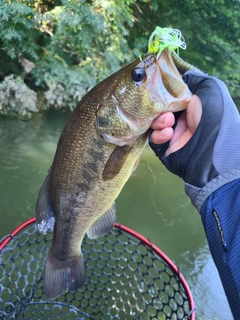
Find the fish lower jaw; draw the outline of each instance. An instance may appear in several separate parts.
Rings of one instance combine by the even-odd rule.
[[[182,111],[186,109],[189,102],[191,101],[192,95],[188,90],[181,99],[174,99],[171,101],[170,102],[168,106],[167,111],[174,112]]]

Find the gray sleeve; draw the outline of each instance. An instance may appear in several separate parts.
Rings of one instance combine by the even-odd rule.
[[[205,113],[207,116],[211,114],[205,107],[206,105],[209,109],[209,98],[213,100],[214,108],[216,109],[220,107],[222,110],[222,118],[219,122],[219,127],[217,137],[213,146],[212,155],[212,167],[215,171],[215,177],[200,188],[189,183],[185,183],[185,191],[191,200],[196,209],[200,212],[202,205],[209,195],[225,184],[234,180],[240,178],[240,118],[239,113],[231,97],[225,84],[220,80],[211,77],[212,80],[216,82],[219,89],[218,94],[215,89],[216,94],[209,97],[208,92],[205,92],[205,96],[200,95]],[[204,142],[207,143],[212,142],[211,137]],[[215,116],[213,112],[210,116]],[[196,93],[198,96],[198,92],[196,89]],[[203,132],[204,127],[201,128]],[[205,160],[208,156],[206,154]]]
[[[227,171],[223,174],[221,174],[214,179],[207,183],[203,188],[199,188],[194,186],[187,183],[186,182],[184,186],[186,194],[187,194],[196,210],[200,213],[203,204],[206,199],[215,191],[224,185],[230,182],[239,178],[240,178],[240,168],[236,169],[234,169]]]

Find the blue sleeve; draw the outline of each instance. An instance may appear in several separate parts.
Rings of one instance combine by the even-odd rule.
[[[234,319],[240,319],[240,179],[237,179],[221,187],[210,195],[201,208],[201,216],[208,242],[211,254],[217,268],[227,297]]]

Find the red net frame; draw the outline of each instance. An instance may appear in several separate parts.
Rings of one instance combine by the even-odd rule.
[[[6,292],[6,284],[12,276],[12,273],[17,271],[12,268],[11,272],[5,272],[4,252],[14,239],[18,242],[18,236],[20,237],[22,232],[35,224],[36,218],[31,218],[15,229],[11,234],[4,237],[0,243],[0,258],[1,262],[0,275],[0,288],[3,293],[0,297],[0,320],[21,319],[29,318],[34,319],[48,319],[49,309],[53,312],[49,319],[104,319],[147,319],[169,319],[173,320],[178,319],[195,320],[195,312],[194,301],[189,287],[184,277],[180,272],[178,268],[162,251],[149,240],[140,234],[129,228],[116,222],[112,236],[119,240],[121,245],[129,251],[129,245],[145,246],[147,250],[144,254],[138,252],[142,258],[141,264],[147,261],[151,260],[154,265],[162,269],[159,265],[160,261],[165,267],[164,271],[158,269],[158,277],[162,279],[165,287],[159,291],[161,295],[164,290],[168,291],[168,298],[169,302],[163,304],[163,310],[156,310],[160,305],[159,303],[154,305],[151,310],[146,295],[146,289],[137,286],[141,294],[137,295],[133,292],[129,292],[128,299],[132,293],[138,297],[130,304],[137,304],[140,310],[138,314],[134,308],[125,301],[124,303],[117,298],[118,302],[114,307],[98,308],[95,301],[95,306],[91,305],[91,311],[85,311],[90,308],[87,305],[83,306],[75,302],[76,306],[81,312],[82,317],[76,316],[76,312],[72,312],[70,305],[73,301],[86,299],[83,288],[81,293],[71,294],[69,299],[69,293],[64,294],[60,299],[52,304],[40,297],[43,293],[41,288],[43,267],[41,271],[41,275],[38,280],[38,289],[31,296],[28,301],[24,298],[23,307],[16,297],[12,298],[11,293],[7,295],[9,298],[4,295],[4,289]],[[114,242],[106,236],[104,240],[95,240],[97,244],[105,245]],[[150,280],[142,285],[151,291],[153,288]],[[165,280],[161,273],[164,272],[170,280]],[[96,290],[100,289],[96,288],[92,290],[92,295],[96,295]],[[123,291],[119,293],[125,295],[126,291],[126,285]],[[86,263],[91,262],[91,255],[86,261]],[[175,294],[172,287],[178,287]],[[34,304],[38,306],[34,308],[28,308]],[[180,305],[181,312],[179,314],[177,309]],[[125,274],[121,274],[118,278],[125,277]],[[70,308],[64,311],[62,306]],[[118,250],[118,257],[123,253]],[[144,297],[144,305],[140,300]],[[93,308],[100,311],[94,313]],[[128,312],[132,314],[130,318],[127,315]],[[108,274],[108,281],[112,280]],[[157,259],[158,264],[154,263],[155,259]],[[153,275],[149,272],[148,278]],[[105,280],[106,286],[110,283]],[[142,267],[141,272],[146,269]],[[133,271],[136,273],[141,269]],[[88,296],[90,302],[92,297]],[[23,291],[23,284],[20,290]],[[153,268],[149,264],[149,269]],[[100,280],[102,281],[100,275],[98,274]],[[40,290],[40,294],[35,293]],[[160,298],[164,300],[165,296]],[[157,291],[154,290],[155,296]],[[41,239],[45,239],[43,235]],[[129,279],[134,275],[130,275]],[[118,287],[118,283],[114,286]],[[175,299],[175,295],[179,297]],[[141,306],[145,306],[146,310]],[[51,244],[51,239],[48,240]],[[90,245],[87,242],[86,246]],[[168,288],[172,285],[171,289]],[[180,295],[183,296],[179,299]]]

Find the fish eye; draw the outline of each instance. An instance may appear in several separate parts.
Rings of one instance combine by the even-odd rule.
[[[134,69],[133,69],[131,73],[131,75],[132,79],[136,82],[140,82],[141,81],[146,77],[146,73],[144,69],[139,67],[138,67]]]

